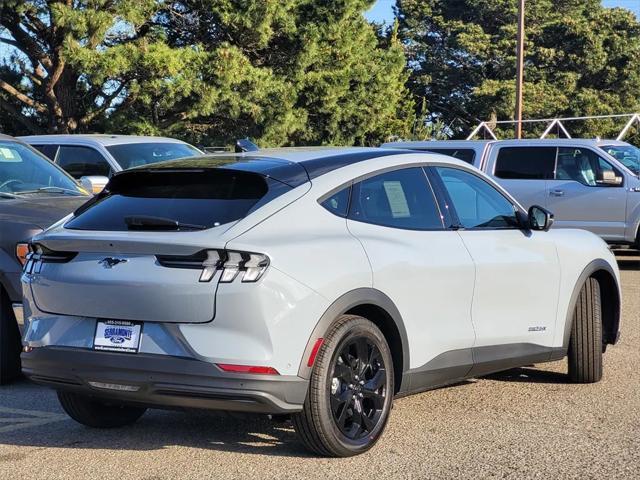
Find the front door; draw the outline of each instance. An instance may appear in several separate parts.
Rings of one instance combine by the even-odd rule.
[[[477,337],[474,346],[474,355],[485,360],[526,356],[528,352],[548,352],[553,343],[560,278],[559,266],[555,245],[550,234],[523,230],[516,216],[516,209],[509,199],[484,179],[474,173],[453,167],[434,167],[433,171],[438,175],[448,196],[447,202],[456,214],[459,228],[458,233],[474,262],[476,270],[472,310],[472,318]]]
[[[554,214],[556,227],[587,229],[609,241],[624,241],[626,222],[626,202],[627,192],[623,184],[623,174],[592,150],[582,147],[559,147],[558,152],[555,179],[548,181],[548,207]],[[605,180],[606,172],[613,172],[609,179]],[[616,184],[611,180],[617,177],[621,183]]]

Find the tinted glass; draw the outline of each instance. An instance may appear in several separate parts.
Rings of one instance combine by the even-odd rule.
[[[71,178],[47,159],[28,147],[17,143],[0,141],[0,193],[13,194],[40,193],[70,193],[79,195],[84,193]],[[40,192],[36,192],[39,189],[45,189]],[[62,189],[58,192],[54,189]]]
[[[50,160],[55,161],[56,156],[58,149],[58,145],[52,145],[46,144],[48,145],[33,145],[31,146],[35,148],[49,158]]]
[[[497,157],[495,169],[495,176],[504,179],[552,179],[555,166],[556,152],[556,147],[506,147],[500,149]]]
[[[335,193],[322,202],[321,205],[333,214],[343,217],[347,216],[350,193],[350,186]]]
[[[631,145],[611,145],[599,147],[602,149],[636,174],[640,174],[640,149]]]
[[[490,184],[476,175],[457,169],[442,167],[435,167],[442,180],[460,221],[462,227],[471,229],[484,228],[494,229],[499,228],[517,228],[519,224],[516,215],[516,211],[512,203]]]
[[[197,156],[202,154],[195,148],[188,144],[174,143],[135,143],[131,144],[112,145],[106,148],[124,170],[135,167],[159,162],[181,158]]]
[[[459,159],[468,163],[473,164],[475,157],[475,151],[472,149],[458,149],[436,148],[432,149],[425,149],[430,152],[437,153],[450,156]]]
[[[197,225],[209,228],[242,219],[263,198],[274,198],[269,194],[270,184],[262,175],[221,169],[217,170],[137,172],[115,175],[106,187],[107,193],[100,195],[77,211],[77,216],[66,224],[66,228],[86,230],[96,230],[121,231],[130,229],[126,217],[155,217],[190,225]],[[274,187],[281,195],[285,190]],[[270,180],[280,186],[284,184]]]
[[[354,185],[349,214],[350,219],[389,227],[418,230],[433,229],[443,229],[443,224],[433,194],[422,169],[418,168],[410,168],[385,173],[362,181]]]
[[[556,180],[572,180],[587,186],[598,186],[605,170],[613,171],[617,176],[621,175],[611,164],[589,149],[568,147],[563,147],[558,149],[558,161],[556,171]]]
[[[104,157],[96,150],[90,147],[76,146],[60,146],[57,161],[60,166],[75,178],[79,179],[84,176],[110,176],[111,172],[110,166]]]

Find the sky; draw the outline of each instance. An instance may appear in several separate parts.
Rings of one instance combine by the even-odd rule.
[[[392,8],[395,4],[395,0],[377,0],[373,7],[365,14],[367,18],[372,21],[381,22],[385,21],[389,24],[393,19],[393,13]],[[608,7],[622,7],[627,8],[635,12],[639,19],[640,17],[640,0],[603,0],[603,4]]]

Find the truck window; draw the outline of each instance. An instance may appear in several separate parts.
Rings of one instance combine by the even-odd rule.
[[[70,146],[64,145],[60,147],[58,155],[58,162],[60,166],[75,178],[78,179],[84,176],[90,176],[94,175],[101,176],[110,176],[111,170],[110,166],[107,161],[99,152],[92,148],[81,146]]]
[[[58,149],[58,145],[50,144],[45,144],[41,145],[31,145],[46,156],[52,161],[55,161]]]
[[[504,147],[499,150],[494,172],[496,177],[504,179],[536,179],[540,180],[553,178],[554,175],[557,147]]]
[[[456,158],[472,165],[475,159],[475,151],[472,149],[441,148],[440,148],[429,148],[423,150],[427,151],[450,156]]]
[[[555,178],[558,180],[572,180],[587,186],[597,186],[599,183],[599,179],[603,177],[603,171],[609,170],[614,172],[616,176],[623,176],[613,166],[594,152],[588,149],[569,147],[560,147],[558,153],[558,158]]]

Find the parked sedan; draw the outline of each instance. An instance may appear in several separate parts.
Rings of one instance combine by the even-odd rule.
[[[22,279],[29,323],[22,358],[25,373],[35,381],[55,388],[63,408],[74,420],[91,427],[115,427],[135,422],[148,407],[194,407],[290,415],[302,442],[314,453],[331,456],[347,456],[365,452],[377,442],[386,426],[393,398],[528,364],[568,358],[568,379],[582,384],[601,380],[603,348],[618,339],[620,308],[619,274],[615,259],[601,238],[583,230],[549,230],[554,217],[542,207],[523,208],[503,189],[471,165],[442,155],[379,149],[318,149],[204,157],[150,165],[114,175],[106,190],[66,220],[37,236]]]
[[[19,331],[23,324],[22,305],[22,293],[19,280],[22,266],[28,252],[28,242],[31,237],[69,213],[89,199],[87,193],[79,187],[71,177],[32,148],[12,137],[0,136],[0,385],[20,374],[19,356],[21,347]]]
[[[180,158],[198,156],[204,154],[195,147],[179,140],[163,137],[115,135],[92,134],[90,135],[44,135],[19,137],[24,141],[38,149],[83,184],[85,188],[94,193],[101,191],[110,177],[120,171],[143,165]]]

